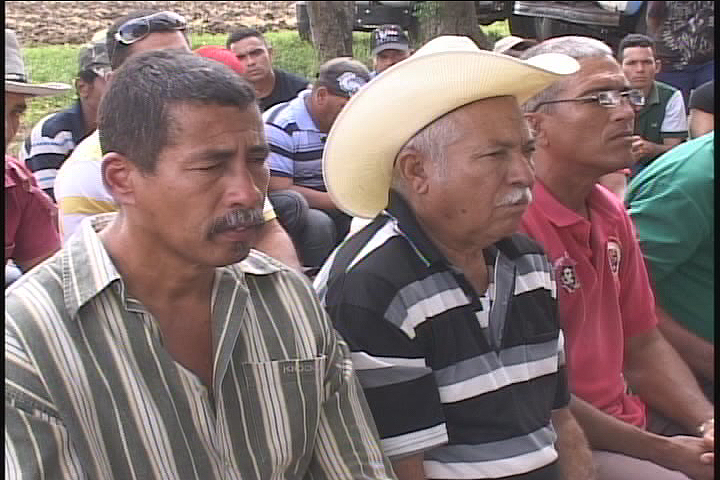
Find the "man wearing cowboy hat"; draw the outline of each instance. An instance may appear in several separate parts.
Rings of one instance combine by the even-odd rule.
[[[565,373],[563,337],[555,317],[555,284],[550,275],[551,267],[537,243],[514,233],[531,198],[533,143],[518,104],[578,68],[576,62],[565,55],[550,55],[525,61],[481,50],[467,37],[446,36],[434,39],[409,58],[385,72],[356,94],[341,112],[327,140],[323,168],[330,196],[346,213],[375,219],[337,248],[315,279],[315,286],[337,328],[353,352],[353,361],[378,428],[385,453],[390,457],[399,479],[594,479],[585,437],[568,410],[569,394]]]
[[[543,245],[554,267],[551,275],[557,278],[558,317],[566,337],[569,379],[573,394],[571,408],[591,444],[600,479],[713,479],[713,405],[705,398],[691,371],[659,331],[652,289],[632,222],[622,202],[596,182],[601,176],[632,165],[634,109],[643,104],[642,91],[634,91],[608,46],[593,38],[568,36],[548,40],[524,52],[526,57],[559,52],[575,57],[581,66],[578,72],[528,100],[523,107],[535,136],[536,181],[533,191],[534,201],[523,216],[522,229]],[[572,268],[575,280],[571,285],[562,280],[565,271]]]
[[[60,241],[56,224],[57,210],[51,199],[40,190],[32,175],[23,164],[7,154],[8,147],[19,129],[22,115],[27,108],[26,99],[41,96],[48,96],[60,94],[70,89],[69,85],[59,83],[31,84],[26,73],[19,44],[13,30],[5,29],[5,264],[10,258],[22,271],[26,271],[50,256],[60,248]]]

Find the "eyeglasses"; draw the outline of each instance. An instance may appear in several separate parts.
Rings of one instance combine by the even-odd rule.
[[[553,100],[542,102],[535,106],[533,112],[543,105],[564,102],[595,102],[599,105],[606,108],[614,108],[621,104],[621,99],[625,98],[631,105],[640,107],[645,105],[645,98],[643,92],[638,89],[631,89],[626,91],[610,90],[597,92],[596,94],[577,98]]]
[[[131,19],[119,27],[114,37],[119,42],[126,45],[130,45],[144,38],[153,31],[176,30],[183,30],[187,28],[187,23],[184,17],[178,14],[169,11],[166,11],[139,18]]]

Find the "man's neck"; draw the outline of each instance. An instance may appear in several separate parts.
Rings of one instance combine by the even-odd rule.
[[[151,310],[153,305],[166,306],[182,301],[197,299],[208,299],[211,295],[215,269],[211,267],[200,267],[181,262],[177,257],[157,248],[157,242],[143,240],[143,235],[137,233],[123,223],[119,216],[100,233],[100,238],[113,261],[125,284],[129,294]]]
[[[543,159],[543,152],[535,151],[535,176],[560,203],[584,217],[588,219],[587,199],[599,178],[589,175],[583,175],[573,171],[571,166],[565,163],[557,162],[550,159]]]
[[[311,95],[307,95],[304,99],[305,106],[313,123],[317,129],[321,132],[326,133],[329,131],[329,128],[325,129],[318,120],[319,116],[315,109],[314,105],[312,101],[312,93]]]
[[[254,87],[256,91],[258,98],[263,99],[269,96],[272,92],[274,88],[275,84],[275,74],[273,69],[271,68],[268,75],[254,83]]]
[[[84,127],[84,135],[88,135],[94,131],[97,127],[97,107],[93,108],[86,103],[80,100],[81,109],[83,117]]]
[[[428,225],[424,225],[422,220],[418,217],[418,222],[427,236],[448,261],[452,265],[462,271],[465,276],[479,295],[486,291],[488,283],[488,268],[485,260],[484,249],[492,243],[488,242],[479,243],[458,241],[437,233],[439,231]]]

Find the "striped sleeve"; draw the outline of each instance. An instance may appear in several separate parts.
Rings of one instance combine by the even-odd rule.
[[[688,131],[687,116],[685,106],[681,92],[679,90],[674,92],[667,104],[665,110],[665,115],[660,130],[662,137],[675,137],[686,138]]]
[[[30,134],[23,144],[22,156],[27,166],[32,172],[40,188],[51,195],[59,168],[74,149],[75,145],[72,133],[62,121],[66,116],[59,114],[51,114],[38,122],[32,129]]]
[[[265,134],[270,150],[267,162],[272,176],[293,177],[294,173],[293,146],[292,138],[280,127],[271,123],[265,123]]]
[[[68,433],[48,395],[35,364],[22,346],[16,331],[9,324],[6,312],[5,350],[5,478],[9,479],[28,480],[40,478],[67,479],[83,479],[87,478],[78,455],[69,439]]]
[[[391,458],[409,455],[445,444],[448,440],[444,414],[437,384],[432,369],[426,364],[420,338],[413,337],[386,318],[387,314],[354,304],[355,295],[348,294],[339,299],[332,295],[327,298],[327,308],[337,330],[347,342],[353,356],[353,363],[378,429],[383,450]],[[385,297],[394,290],[382,282],[354,271],[345,276],[343,291],[370,296],[377,299],[376,306],[392,303]],[[342,290],[335,285],[334,292]]]

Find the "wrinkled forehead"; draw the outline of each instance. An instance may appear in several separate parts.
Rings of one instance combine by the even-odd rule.
[[[566,80],[561,81],[566,91],[590,91],[594,89],[620,89],[628,86],[628,82],[619,63],[613,57],[609,56],[590,57],[579,59],[580,69]]]

